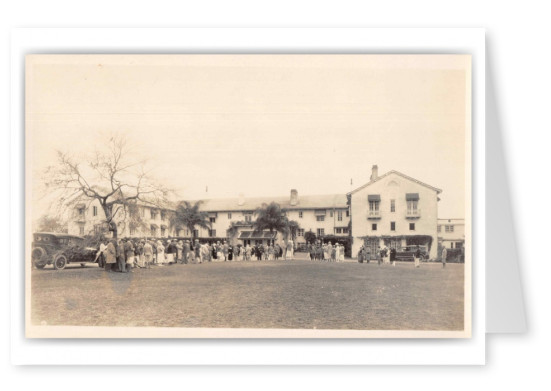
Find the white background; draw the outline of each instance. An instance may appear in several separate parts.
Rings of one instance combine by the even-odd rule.
[[[470,1],[454,2],[378,2],[374,5],[366,2],[314,2],[301,6],[295,2],[231,2],[216,4],[204,1],[198,10],[185,2],[121,3],[96,1],[92,3],[64,2],[20,2],[2,5],[2,74],[5,87],[9,83],[8,54],[10,27],[111,26],[156,27],[239,26],[326,27],[486,27],[488,60],[496,90],[509,173],[516,226],[521,258],[521,269],[528,319],[529,334],[518,336],[489,336],[487,342],[487,365],[483,367],[451,367],[277,368],[228,368],[215,370],[222,376],[213,376],[213,369],[155,368],[18,368],[10,366],[8,353],[8,278],[4,278],[2,301],[6,309],[2,324],[5,330],[2,349],[4,360],[1,370],[7,372],[2,381],[14,383],[7,389],[18,388],[64,389],[66,385],[83,389],[140,388],[190,387],[202,389],[209,385],[227,388],[232,384],[243,389],[248,383],[258,388],[282,387],[325,388],[339,389],[347,387],[398,389],[463,389],[467,387],[521,387],[533,382],[547,383],[550,313],[548,309],[550,266],[545,257],[550,209],[545,202],[548,188],[544,169],[549,166],[549,106],[550,64],[548,38],[551,34],[543,2],[510,3]],[[8,165],[9,89],[2,88],[4,128],[1,156],[3,168]],[[7,208],[2,208],[3,238],[9,234]],[[3,205],[9,205],[8,192],[3,192]]]

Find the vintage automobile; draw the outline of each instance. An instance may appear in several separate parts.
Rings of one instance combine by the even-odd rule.
[[[414,262],[414,256],[418,248],[420,249],[421,253],[421,260],[429,260],[428,250],[427,246],[421,245],[409,245],[397,251],[395,255],[395,260],[400,261],[409,261]]]
[[[86,263],[92,263],[97,262],[96,255],[98,250],[93,247],[87,247],[84,238],[78,236],[59,233],[41,232],[33,233],[33,238],[31,256],[32,263],[38,269],[42,269],[47,265],[53,265],[56,270],[63,270],[68,263],[79,263],[84,267]]]

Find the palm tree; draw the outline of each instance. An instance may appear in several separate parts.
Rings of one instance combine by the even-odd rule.
[[[287,226],[287,235],[291,234],[290,235],[292,240],[294,241],[296,238],[297,233],[300,228],[300,226],[298,222],[294,220],[289,220]]]
[[[184,227],[188,229],[193,235],[196,227],[207,229],[211,229],[211,225],[208,213],[199,210],[202,201],[196,201],[194,205],[187,201],[181,201],[178,205],[170,221],[172,227],[178,230]]]
[[[253,224],[253,229],[258,232],[258,231],[269,230],[272,234],[274,231],[286,234],[289,232],[288,222],[289,223],[288,219],[285,215],[279,204],[273,202],[268,205],[264,207],[257,209],[255,213],[257,217],[255,222]]]

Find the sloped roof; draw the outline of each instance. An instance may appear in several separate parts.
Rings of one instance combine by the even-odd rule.
[[[275,197],[247,197],[243,199],[243,204],[239,205],[239,198],[204,199],[200,207],[201,211],[215,212],[248,211],[253,211],[263,206],[263,204],[269,204],[274,201],[284,209],[296,210],[307,209],[319,209],[348,208],[346,194],[331,194],[329,195],[299,195],[297,205],[291,205],[289,196]],[[191,201],[192,204],[197,201]]]
[[[348,193],[346,194],[349,195],[353,194],[360,190],[364,189],[364,188],[377,182],[389,175],[394,174],[396,174],[406,179],[414,182],[418,184],[429,188],[437,192],[437,194],[441,193],[443,191],[442,190],[427,184],[416,179],[394,170],[392,170],[382,175],[377,177],[377,179],[369,181],[369,182],[355,189]]]

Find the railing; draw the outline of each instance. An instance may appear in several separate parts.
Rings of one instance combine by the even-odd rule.
[[[419,218],[421,214],[420,208],[415,210],[407,210],[406,213],[406,218]]]
[[[380,211],[378,210],[372,210],[368,211],[368,219],[373,219],[380,218],[381,216]]]

